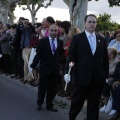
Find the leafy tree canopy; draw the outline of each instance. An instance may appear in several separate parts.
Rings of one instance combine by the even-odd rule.
[[[104,15],[100,14],[99,15],[97,19],[98,19],[97,22],[98,20],[97,31],[107,31],[105,30],[113,31],[120,28],[120,25],[117,23],[112,21],[111,19],[111,15],[110,15],[106,13],[102,14]]]
[[[116,6],[120,6],[120,0],[108,0],[108,2],[110,6],[111,7]],[[87,1],[91,1],[93,0],[89,0]],[[96,0],[94,1],[98,1],[100,0]]]

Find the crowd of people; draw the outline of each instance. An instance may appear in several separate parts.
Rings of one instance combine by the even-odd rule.
[[[70,21],[61,21],[57,20],[55,21],[53,17],[49,16],[43,19],[42,22],[38,22],[33,24],[29,22],[27,18],[20,17],[17,24],[2,24],[0,21],[0,74],[5,74],[7,77],[8,75],[12,78],[18,79],[25,84],[27,83],[33,86],[38,86],[38,97],[37,102],[38,106],[37,110],[41,110],[45,95],[46,93],[46,109],[52,111],[57,112],[57,110],[53,108],[53,100],[56,94],[62,97],[67,97],[68,100],[71,100],[71,106],[69,114],[69,120],[74,120],[82,108],[84,102],[87,98],[88,103],[87,120],[98,120],[98,107],[99,102],[97,101],[101,97],[102,101],[101,101],[104,105],[100,108],[100,112],[105,112],[112,116],[111,120],[120,120],[120,30],[112,31],[111,33],[108,31],[104,32],[98,32],[96,36],[95,29],[97,25],[97,19],[93,14],[86,16],[85,21],[85,31],[81,33],[80,29],[75,26],[71,25]],[[65,77],[64,75],[68,73],[69,64],[70,62],[74,63],[70,76]],[[66,81],[68,83],[67,90],[64,89]],[[112,101],[111,108],[109,102]],[[92,35],[91,39],[88,35]],[[101,79],[106,80],[106,83]],[[109,70],[109,75],[107,75],[108,73]],[[93,43],[91,42],[93,39]],[[104,83],[104,87],[102,86]]]

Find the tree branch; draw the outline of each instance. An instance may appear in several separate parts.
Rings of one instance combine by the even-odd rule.
[[[27,9],[29,9],[32,14],[32,9],[30,7],[30,0],[28,0],[27,5]]]
[[[63,0],[66,4],[69,8],[70,6],[70,0]]]

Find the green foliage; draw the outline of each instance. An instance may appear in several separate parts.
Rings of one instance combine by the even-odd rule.
[[[109,6],[111,7],[116,6],[120,6],[120,0],[108,0]],[[87,1],[91,1],[93,0],[89,0]],[[98,1],[100,0],[96,0],[94,1]]]
[[[116,6],[120,6],[120,0],[108,0],[108,1],[110,5],[110,7]]]
[[[29,1],[29,4],[34,4],[35,5],[42,0],[22,0],[17,4],[22,5],[26,5]]]
[[[97,31],[107,31],[105,30],[113,31],[120,28],[120,25],[118,23],[114,22],[111,21],[111,15],[110,15],[106,13],[102,14],[104,15],[99,14],[99,17],[97,19],[98,23],[97,27]]]

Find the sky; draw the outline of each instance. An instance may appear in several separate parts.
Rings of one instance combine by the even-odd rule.
[[[59,20],[63,21],[66,20],[70,20],[69,14],[69,10],[67,6],[63,1],[64,0],[53,0],[52,5],[45,9],[46,8],[40,8],[40,9],[37,13],[36,18],[38,18],[38,20],[36,21],[41,22],[42,20],[42,19],[48,16],[52,16],[55,20]],[[106,13],[111,15],[111,20],[120,24],[120,13],[117,11],[120,11],[120,7],[112,7],[114,8],[109,7],[108,0],[100,0],[97,2],[94,0],[93,0],[88,3],[88,14],[91,13],[95,14],[97,17],[99,14],[103,14]],[[28,10],[24,11],[20,8],[18,7],[16,8],[14,13],[16,17],[16,21],[20,18],[18,17],[23,17],[28,18],[31,22],[31,16],[29,11]]]

